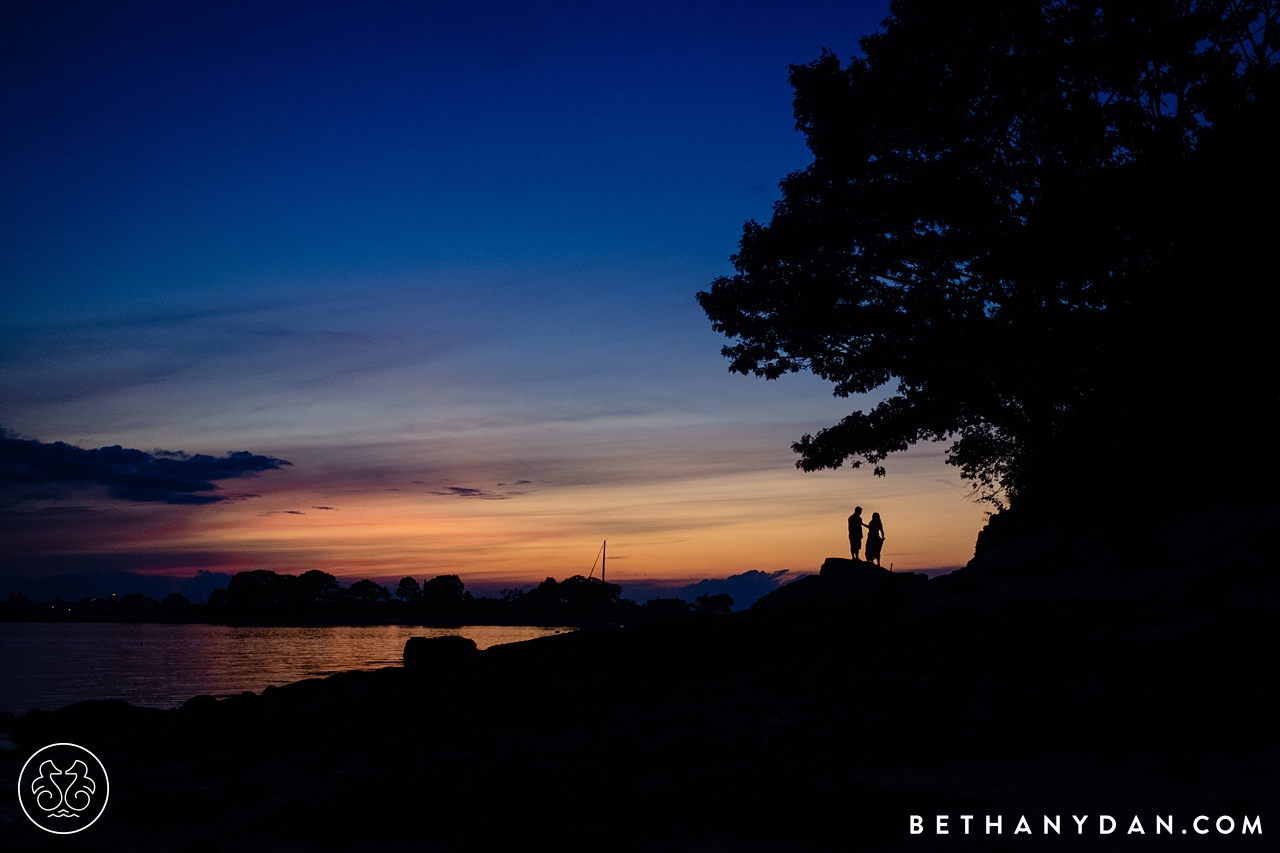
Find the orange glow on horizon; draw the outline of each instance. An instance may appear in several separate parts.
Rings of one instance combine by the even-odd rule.
[[[939,448],[929,446],[903,455],[886,478],[877,479],[864,470],[802,474],[793,468],[734,473],[624,485],[530,486],[527,493],[499,501],[406,489],[320,493],[275,480],[260,498],[213,505],[201,526],[153,532],[147,547],[173,552],[215,551],[237,555],[228,572],[260,567],[293,574],[316,568],[346,579],[457,574],[469,583],[521,585],[588,572],[601,540],[609,541],[609,580],[685,583],[752,570],[814,572],[828,556],[848,556],[846,518],[856,504],[882,515],[887,533],[883,564],[901,570],[962,566],[971,556],[976,534],[985,520],[984,508],[970,501],[953,468],[943,465]]]

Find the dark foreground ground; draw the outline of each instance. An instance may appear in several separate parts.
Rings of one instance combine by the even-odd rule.
[[[958,574],[929,581],[838,563],[763,600],[749,613],[576,633],[466,654],[448,650],[417,668],[345,674],[220,701],[195,699],[180,710],[156,711],[115,703],[84,703],[10,723],[17,748],[0,756],[0,850],[58,849],[109,850],[789,851],[818,850],[1272,850],[1280,833],[1280,593],[1270,527],[1255,527],[1210,555],[1193,547],[1139,547],[1052,535],[989,552]],[[19,767],[35,748],[59,740],[93,749],[111,773],[111,800],[100,822],[78,835],[61,839],[41,833],[19,812],[15,791]],[[1062,836],[1042,834],[1045,815],[1061,815]],[[1240,835],[1242,818],[1260,818],[1262,835]],[[1002,834],[982,834],[985,816],[1002,816]],[[1174,835],[1156,835],[1156,816],[1173,817]],[[1211,829],[1222,814],[1235,821],[1231,836]],[[937,814],[949,815],[950,836],[933,834]],[[1115,833],[1099,835],[1100,814],[1116,818]],[[1200,814],[1210,835],[1183,834]],[[909,834],[910,815],[922,815],[925,835]],[[972,834],[964,836],[960,814],[974,814]],[[1024,814],[1034,834],[1011,834]],[[1089,816],[1080,836],[1070,815]],[[1126,832],[1137,815],[1146,835]]]

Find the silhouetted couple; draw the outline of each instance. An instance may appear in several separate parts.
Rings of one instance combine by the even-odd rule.
[[[862,507],[855,507],[854,513],[848,519],[848,529],[851,553],[854,560],[859,560],[863,542],[863,527],[867,527],[866,561],[879,565],[882,546],[885,538],[883,526],[878,513],[873,513],[870,523],[864,523],[861,515]]]

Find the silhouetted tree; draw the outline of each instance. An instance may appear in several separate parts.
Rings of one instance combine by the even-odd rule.
[[[895,0],[883,32],[862,39],[863,56],[843,65],[832,53],[791,70],[796,120],[815,158],[811,166],[787,176],[769,224],[746,223],[732,276],[718,279],[697,298],[717,329],[735,341],[724,349],[734,371],[772,379],[805,368],[835,384],[834,394],[887,393],[886,399],[794,444],[804,470],[878,463],[921,439],[954,439],[949,460],[991,500],[1096,489],[1100,474],[1127,484],[1166,478],[1197,451],[1264,429],[1280,394],[1275,383],[1258,386],[1249,366],[1275,362],[1274,287],[1258,287],[1275,217],[1259,214],[1256,201],[1275,197],[1274,121],[1280,32],[1276,0],[1151,0],[1128,2],[992,0]],[[1195,392],[1212,394],[1212,401],[1185,402]]]
[[[456,575],[441,575],[424,582],[422,589],[422,599],[424,607],[430,612],[441,613],[451,613],[456,611],[469,596],[466,592],[464,582]]]
[[[166,607],[185,607],[191,604],[190,600],[181,594],[174,592],[162,599],[160,603]]]
[[[226,589],[226,597],[229,604],[236,607],[259,607],[279,605],[282,589],[281,576],[271,570],[253,570],[237,573],[231,578]]]
[[[116,605],[116,609],[125,612],[137,612],[150,609],[158,605],[158,601],[139,592],[135,592],[126,595],[119,599]]]
[[[695,612],[702,614],[724,615],[732,612],[734,601],[730,595],[722,593],[720,594],[704,594],[696,597]]]
[[[647,601],[639,608],[639,614],[646,619],[657,619],[662,620],[687,618],[692,609],[688,602],[680,598],[670,598],[658,597]]]
[[[294,584],[296,591],[294,600],[302,604],[318,604],[332,602],[338,599],[341,588],[335,576],[318,570],[310,570],[299,576]]]
[[[596,620],[613,617],[621,591],[621,586],[607,583],[599,579],[576,575],[559,582],[549,577],[531,591],[513,601],[514,606],[534,620],[575,622],[582,620]]]
[[[391,593],[387,588],[367,579],[363,579],[354,583],[346,591],[349,601],[364,603],[387,601],[391,600]]]
[[[334,576],[318,570],[310,570],[299,576],[278,573],[267,570],[254,570],[235,574],[229,583],[226,592],[226,602],[237,607],[260,608],[296,608],[332,602],[338,599],[341,588]],[[209,603],[215,603],[212,596]]]
[[[400,599],[407,602],[417,601],[421,599],[421,588],[416,580],[412,577],[405,577],[400,580],[395,595]]]

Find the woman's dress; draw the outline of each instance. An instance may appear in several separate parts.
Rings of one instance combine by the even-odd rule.
[[[874,522],[869,527],[868,534],[865,546],[865,559],[868,561],[877,561],[879,560],[884,539],[884,534],[882,526]]]

